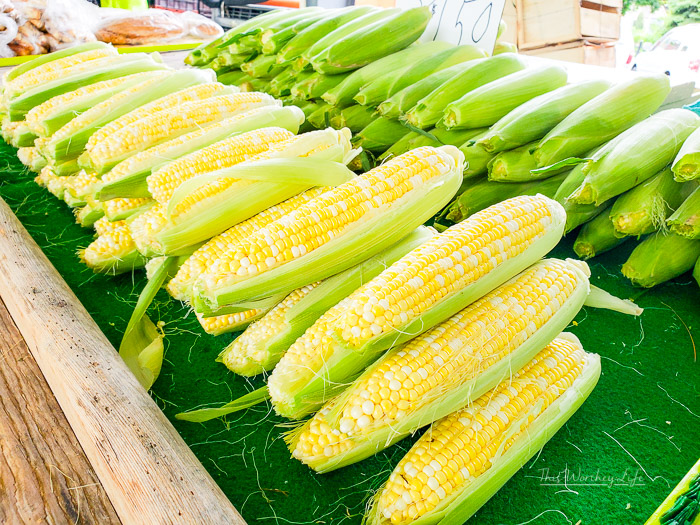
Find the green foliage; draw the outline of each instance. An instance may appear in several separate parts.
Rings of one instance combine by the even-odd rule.
[[[652,10],[656,10],[666,3],[665,0],[623,0],[623,8],[622,12],[625,13],[629,10],[638,7],[650,6]]]
[[[700,3],[696,0],[668,0],[666,3],[669,13],[667,23],[667,27],[670,28],[691,23],[700,23]]]

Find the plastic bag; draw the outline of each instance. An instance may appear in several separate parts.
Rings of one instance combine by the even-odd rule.
[[[144,11],[132,11],[120,9],[102,8],[101,13],[101,20],[95,30],[95,35],[98,40],[118,45],[129,45],[163,43],[184,38],[188,32],[188,27],[176,14],[169,11],[157,9],[151,9]]]
[[[16,21],[10,16],[3,12],[0,16],[0,58],[6,58],[15,56],[15,53],[8,45],[17,35],[18,26]]]
[[[199,14],[189,11],[180,14],[181,19],[187,24],[189,36],[196,39],[206,41],[217,38],[223,34],[223,29],[215,22]]]

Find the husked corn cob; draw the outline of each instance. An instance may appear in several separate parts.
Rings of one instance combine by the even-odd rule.
[[[36,147],[25,147],[19,149],[17,153],[18,159],[31,171],[38,173],[47,165],[47,161],[41,154]]]
[[[489,208],[436,236],[395,263],[326,313],[291,346],[271,376],[268,385],[276,411],[284,416],[297,418],[313,410],[354,377],[385,350],[414,337],[438,324],[537,261],[556,245],[562,234],[565,218],[560,206],[546,197],[536,196],[510,199]]]
[[[118,198],[103,202],[102,205],[106,216],[108,220],[113,221],[123,220],[149,209],[154,205],[154,200],[147,198]]]
[[[36,56],[31,60],[18,65],[10,70],[4,75],[3,79],[6,84],[31,71],[41,69],[46,72],[56,68],[49,65],[51,63],[72,56],[99,49],[112,48],[112,52],[116,51],[108,44],[98,41],[81,44],[53,52],[48,54]],[[67,65],[64,63],[59,69]]]
[[[294,210],[303,204],[319,196],[330,188],[324,187],[316,187],[301,193],[263,211],[246,220],[239,223],[213,238],[197,250],[181,265],[176,274],[168,283],[166,287],[171,296],[182,301],[189,301],[192,294],[192,288],[195,280],[217,260],[226,253],[233,249],[242,241],[253,233]]]
[[[128,224],[124,221],[116,221],[111,223],[109,229],[103,222],[97,227],[98,237],[86,248],[78,252],[81,261],[95,272],[115,275],[146,266],[146,260],[136,249]]]
[[[123,224],[125,224],[125,221],[111,221],[106,217],[103,216],[94,223],[94,227],[96,235],[100,236],[115,229],[119,227]]]
[[[250,159],[233,166],[221,169],[189,179],[178,186],[166,206],[151,211],[154,215],[142,220],[154,220],[148,228],[134,233],[140,249],[144,248],[155,254],[175,254],[189,246],[205,241],[267,208],[315,186],[326,186],[339,184],[354,176],[343,163],[348,155],[354,156],[349,144],[349,130],[336,131],[328,129],[289,138]]]
[[[82,170],[75,175],[67,177],[64,185],[65,189],[64,200],[70,207],[81,206],[85,205],[85,196],[92,194],[95,187],[101,182],[97,178],[94,173]]]
[[[201,314],[197,314],[197,318],[200,324],[206,333],[216,336],[235,331],[241,331],[252,322],[262,317],[268,311],[265,309],[252,309],[246,311],[205,318]]]
[[[102,177],[104,183],[97,195],[101,200],[119,197],[145,197],[151,195],[148,188],[147,177],[170,162],[175,161],[228,137],[270,126],[287,129],[292,133],[296,133],[304,119],[302,111],[294,106],[286,107],[271,105],[256,108],[180,136],[136,154],[119,163]]]
[[[189,154],[166,165],[146,178],[149,192],[157,202],[164,204],[168,202],[176,188],[184,181],[201,174],[232,166],[249,159],[269,149],[272,145],[294,137],[293,133],[285,129],[272,127],[255,130],[222,140],[202,149]]]
[[[681,149],[673,162],[673,168],[674,176],[677,181],[688,181],[700,178],[700,128],[691,134],[685,141]]]
[[[204,302],[219,306],[290,291],[348,268],[396,242],[418,226],[445,204],[461,183],[462,157],[455,147],[446,146],[442,148],[420,148],[392,160],[330,191],[297,209],[289,215],[269,225],[247,239],[246,243],[217,261],[199,280],[199,296]],[[390,220],[393,227],[386,228]]]
[[[405,254],[430,239],[436,233],[432,228],[420,227],[388,249],[356,266],[322,281],[295,290],[258,322],[252,325],[220,354],[219,359],[231,370],[242,375],[253,375],[270,370],[277,364],[286,350],[326,311]]]
[[[586,353],[576,338],[565,332],[539,353],[521,370],[465,407],[435,422],[414,445],[393,471],[387,482],[375,495],[366,519],[368,525],[402,525],[412,523],[461,523],[467,520],[565,424],[593,390],[601,373],[599,355]]]
[[[90,196],[85,196],[85,201],[86,203],[84,207],[74,209],[74,214],[76,218],[76,222],[83,227],[88,228],[93,227],[96,222],[104,217],[104,210],[101,202],[95,200]]]
[[[420,428],[463,407],[495,386],[527,363],[566,327],[583,305],[589,290],[589,270],[585,263],[572,260],[545,259],[535,265],[417,338],[392,349],[371,366],[337,398],[331,401],[299,430],[290,435],[290,450],[295,457],[319,472],[326,472],[359,461],[380,451]]]
[[[236,93],[229,95],[222,95],[207,99],[180,104],[172,109],[160,111],[129,124],[113,133],[100,142],[87,145],[86,150],[90,165],[99,173],[104,173],[133,154],[143,151],[150,147],[206,125],[257,107],[278,104],[276,100],[269,95],[262,93]]]

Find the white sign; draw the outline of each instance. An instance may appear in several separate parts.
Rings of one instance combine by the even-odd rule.
[[[491,55],[495,44],[500,22],[505,5],[505,0],[397,0],[396,6],[403,8],[429,6],[433,16],[420,40],[437,40],[450,42],[456,45],[465,44],[474,44]]]

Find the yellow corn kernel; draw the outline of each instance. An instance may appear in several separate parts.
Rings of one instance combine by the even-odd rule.
[[[153,200],[146,198],[117,198],[102,202],[103,206],[107,218],[109,219],[126,215],[133,211],[148,205]]]
[[[241,330],[250,323],[264,315],[267,310],[261,309],[252,309],[246,311],[223,315],[205,318],[201,315],[197,313],[197,318],[205,332],[212,335],[220,335],[237,330]]]

